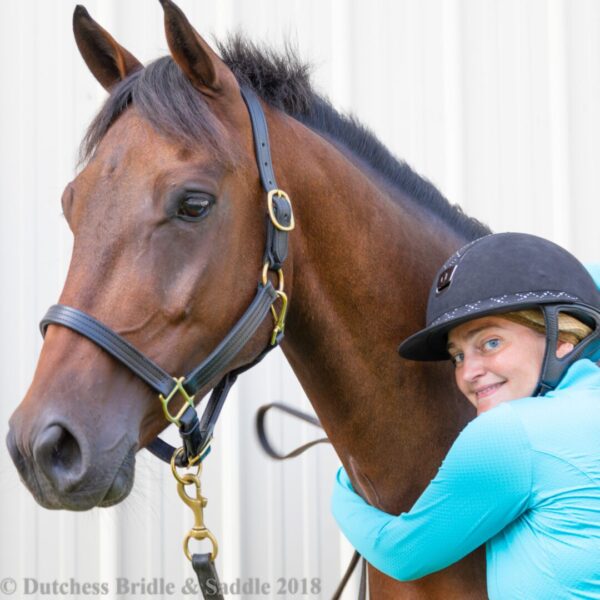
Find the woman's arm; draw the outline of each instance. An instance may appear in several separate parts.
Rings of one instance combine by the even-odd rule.
[[[531,487],[531,451],[524,428],[510,406],[503,404],[478,417],[467,426],[456,440],[435,477],[409,512],[395,516],[371,507],[354,491],[344,469],[338,471],[332,501],[333,514],[346,537],[367,561],[384,573],[401,580],[417,579],[454,563],[492,537],[527,509]]]

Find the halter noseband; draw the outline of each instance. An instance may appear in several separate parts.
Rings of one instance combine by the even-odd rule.
[[[288,195],[277,187],[272,164],[267,124],[259,99],[251,89],[242,87],[241,93],[247,107],[251,121],[256,158],[262,185],[267,194],[268,215],[266,245],[262,275],[255,297],[247,310],[213,351],[185,377],[173,377],[109,327],[79,309],[59,304],[51,307],[39,324],[43,336],[50,324],[62,325],[86,337],[99,346],[143,380],[158,393],[167,420],[177,425],[183,441],[183,452],[177,453],[176,462],[179,466],[193,465],[208,454],[214,428],[227,394],[239,374],[257,364],[266,354],[280,343],[284,334],[287,299],[284,289],[282,267],[287,255],[288,245],[288,234],[294,227],[292,205]],[[200,421],[194,406],[194,395],[226,368],[259,328],[270,310],[273,314],[275,326],[269,343],[253,362],[226,373],[213,390]],[[170,462],[176,449],[158,437],[146,447],[164,462]],[[169,410],[169,404],[179,394],[185,402],[175,416]],[[277,290],[267,277],[270,270],[278,275]],[[274,304],[279,297],[282,302],[279,315],[275,309]]]

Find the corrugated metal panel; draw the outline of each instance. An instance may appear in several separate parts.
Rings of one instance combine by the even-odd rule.
[[[517,0],[289,1],[181,0],[180,5],[202,33],[222,38],[228,31],[241,30],[252,39],[280,46],[290,39],[314,66],[315,81],[337,106],[354,112],[397,154],[439,186],[448,197],[497,230],[524,230],[555,239],[586,260],[598,260],[600,249],[596,142],[600,135],[600,44],[597,34],[600,17],[600,4],[591,0],[534,0],[524,3]],[[0,20],[0,133],[0,273],[2,277],[0,371],[6,398],[0,409],[2,431],[31,380],[40,345],[36,322],[59,294],[69,260],[71,238],[60,212],[60,193],[75,171],[77,146],[85,127],[105,97],[78,55],[70,30],[72,2],[3,2]],[[261,402],[280,399],[308,408],[308,403],[280,353],[243,377],[224,411],[212,457],[207,463],[204,487],[210,501],[206,517],[221,541],[220,571],[225,582],[253,576],[276,585],[278,577],[322,577],[325,598],[329,596],[350,550],[341,540],[329,514],[329,494],[336,461],[332,450],[323,447],[289,465],[275,464],[260,454],[253,434],[253,413]],[[139,581],[156,576],[179,583],[191,574],[180,550],[180,539],[190,524],[190,515],[177,499],[170,473],[143,452],[138,458],[136,488],[121,507],[82,514],[50,513],[39,508],[21,485],[6,453],[2,453],[0,577],[111,582],[120,575]],[[86,5],[94,17],[144,61],[166,53],[160,5],[143,0],[97,0]],[[310,428],[275,417],[272,424],[283,447],[313,436]]]

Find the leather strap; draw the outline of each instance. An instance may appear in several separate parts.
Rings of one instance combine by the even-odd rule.
[[[47,312],[40,324],[40,331],[44,337],[49,324],[59,324],[71,329],[84,336],[101,347],[142,379],[155,390],[166,397],[173,387],[173,379],[169,374],[140,352],[126,340],[99,321],[87,314],[77,309],[63,305],[53,305]]]
[[[176,460],[177,466],[186,466],[190,458],[195,457],[202,453],[203,458],[208,455],[210,448],[209,443],[212,438],[214,429],[224,403],[231,388],[240,374],[252,368],[262,360],[277,344],[267,347],[252,362],[227,373],[214,388],[202,417],[202,421],[198,423],[198,439],[194,441],[194,445],[188,448],[184,438],[184,453],[180,454]],[[165,462],[169,463],[176,449],[158,437],[145,447],[157,457]],[[180,436],[184,437],[180,429]]]
[[[341,597],[344,590],[355,570],[360,560],[361,563],[361,573],[359,587],[358,600],[366,600],[367,587],[366,585],[367,581],[366,560],[356,551],[355,551],[347,568],[331,599],[332,600],[340,600]]]
[[[286,454],[281,453],[274,449],[269,440],[266,433],[265,420],[266,413],[272,409],[276,409],[296,417],[317,427],[322,428],[321,424],[317,418],[287,405],[275,402],[260,407],[257,412],[256,417],[256,428],[259,441],[264,452],[272,458],[276,460],[284,460],[298,456],[310,448],[318,444],[325,443],[331,443],[327,437],[318,439],[304,444],[292,451]]]
[[[216,423],[229,392],[237,378],[237,372],[230,372],[222,378],[218,385],[214,388],[207,405],[202,415],[202,419],[198,420],[196,411],[190,407],[186,411],[181,420],[182,426],[179,431],[183,444],[183,452],[176,457],[176,465],[182,467],[188,465],[191,459],[201,455],[203,461],[210,451],[210,443]],[[158,437],[145,447],[157,457],[165,462],[169,463],[176,448]],[[188,429],[184,428],[184,417],[190,411],[192,421]]]
[[[240,88],[242,97],[247,107],[251,121],[256,159],[260,175],[262,186],[266,192],[268,192],[278,187],[276,181],[272,163],[267,122],[259,100],[255,92],[249,88],[244,86]]]
[[[203,387],[208,383],[232,361],[241,349],[252,337],[263,321],[278,296],[269,280],[265,286],[261,285],[253,302],[244,314],[210,355],[199,365],[186,376],[185,387],[192,394]]]
[[[264,262],[268,262],[272,270],[277,270],[281,268],[287,256],[288,248],[288,239],[287,232],[283,232],[273,226],[269,216],[267,219],[267,241]],[[291,207],[287,201],[274,195],[273,204],[273,210],[279,221],[286,226],[291,222]]]
[[[166,463],[170,463],[172,457],[175,450],[175,447],[169,444],[159,437],[157,437],[145,447],[146,449],[156,457]],[[182,461],[176,460],[177,467],[182,467],[186,466]],[[206,454],[207,456],[210,452],[210,448],[208,448]]]
[[[367,588],[368,578],[367,563],[366,558],[365,560],[363,556],[361,567],[361,573],[359,587],[358,600],[366,600],[367,596]]]
[[[151,386],[156,391],[166,397],[173,388],[173,377],[152,361],[121,336],[96,319],[77,309],[63,305],[55,305],[50,308],[41,322],[40,327],[43,336],[49,324],[61,324],[83,335],[101,347]],[[277,297],[272,284],[268,281],[266,285],[261,285],[253,301],[244,314],[220,343],[185,379],[184,387],[190,395],[194,394],[235,358],[239,351],[254,334],[266,316]]]
[[[210,553],[205,554],[192,554],[192,565],[198,579],[199,584],[204,600],[225,600],[221,592],[221,588],[219,578],[214,563],[210,557]]]
[[[556,357],[556,350],[559,337],[559,325],[558,321],[560,313],[573,313],[575,306],[566,304],[558,304],[554,305],[540,305],[545,321],[547,339],[540,377],[533,396],[543,396],[548,392],[556,388],[559,384],[568,368],[583,355],[590,345],[598,343],[598,335],[589,335],[577,344],[572,351],[562,358]],[[585,314],[586,320],[592,320],[594,333],[600,332],[600,312],[593,307],[586,307]]]
[[[322,428],[320,421],[314,416],[303,412],[293,407],[280,403],[275,402],[260,407],[257,412],[256,417],[256,427],[259,441],[263,450],[271,457],[276,460],[284,460],[298,456],[313,446],[320,443],[330,443],[330,440],[326,437],[304,444],[292,451],[286,454],[280,453],[273,448],[266,435],[265,416],[268,411],[274,408],[286,413],[311,424],[317,427]],[[359,586],[358,600],[366,600],[367,596],[367,561],[356,551],[355,551],[349,564],[331,600],[340,600],[341,596],[357,566],[360,560],[361,564],[361,572]]]
[[[272,163],[267,122],[260,101],[254,91],[246,87],[241,87],[241,94],[248,109],[252,125],[255,153],[261,181],[264,190],[268,193],[278,188]],[[280,270],[288,254],[288,233],[277,228],[269,217],[267,221],[267,241],[264,259],[268,263],[271,270]],[[276,194],[273,197],[273,211],[279,223],[286,227],[290,225],[292,218],[292,208],[288,200]]]

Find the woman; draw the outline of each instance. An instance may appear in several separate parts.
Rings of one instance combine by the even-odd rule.
[[[493,599],[600,598],[600,370],[596,364],[600,342],[600,293],[589,273],[575,257],[553,243],[531,235],[506,233],[486,236],[462,248],[441,267],[430,292],[426,327],[400,344],[400,355],[413,360],[453,360],[458,388],[477,409],[478,416],[460,433],[435,477],[409,512],[394,517],[367,504],[353,489],[345,470],[338,471],[333,498],[332,511],[346,537],[374,567],[399,580],[415,579],[444,568],[486,542],[488,595]]]

